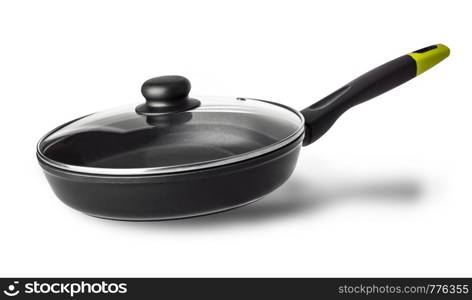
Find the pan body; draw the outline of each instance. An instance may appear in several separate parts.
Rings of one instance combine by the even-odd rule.
[[[168,174],[139,176],[117,176],[93,175],[71,172],[54,168],[39,160],[50,185],[59,199],[69,206],[87,214],[98,217],[111,219],[140,221],[172,219],[190,217],[218,212],[238,207],[249,203],[273,191],[286,181],[294,170],[302,143],[303,134],[298,139],[287,145],[261,156],[228,165],[187,172],[180,172]]]

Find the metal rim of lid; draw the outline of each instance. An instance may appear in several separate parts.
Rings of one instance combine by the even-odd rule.
[[[54,168],[69,172],[89,175],[106,176],[141,176],[158,175],[194,171],[227,165],[251,159],[270,153],[287,145],[299,138],[304,132],[304,117],[300,112],[288,106],[278,103],[266,100],[243,97],[247,99],[263,102],[281,107],[297,115],[300,119],[300,126],[295,132],[283,139],[273,144],[249,152],[220,159],[181,165],[159,167],[139,168],[103,168],[80,166],[63,163],[53,160],[45,156],[41,150],[41,146],[48,137],[63,127],[78,120],[90,115],[88,115],[78,118],[61,125],[50,131],[41,138],[37,144],[37,156],[40,161]]]

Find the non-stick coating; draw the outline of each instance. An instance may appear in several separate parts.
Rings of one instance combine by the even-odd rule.
[[[274,190],[288,179],[295,167],[300,149],[303,135],[299,139],[284,147],[259,157],[230,165],[195,171],[171,174],[135,177],[125,176],[92,176],[55,169],[41,162],[44,171],[49,182],[57,196],[68,205],[87,214],[104,218],[127,220],[158,220],[180,218],[212,213],[229,209],[246,204],[267,194]]]

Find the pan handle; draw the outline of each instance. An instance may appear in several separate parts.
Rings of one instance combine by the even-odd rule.
[[[305,137],[303,143],[304,146],[311,144],[323,135],[345,111],[352,107],[375,97],[404,83],[429,69],[450,55],[449,48],[441,44],[437,44],[420,49],[395,59],[372,70],[354,80],[312,105],[301,111],[305,119]]]

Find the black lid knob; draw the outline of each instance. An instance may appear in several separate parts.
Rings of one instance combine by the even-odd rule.
[[[136,108],[136,112],[143,115],[152,116],[162,114],[186,111],[187,110],[200,106],[200,101],[188,97],[191,87],[190,81],[184,77],[180,76],[162,76],[150,79],[143,83],[141,90],[142,94],[146,99],[146,103],[140,105]]]

